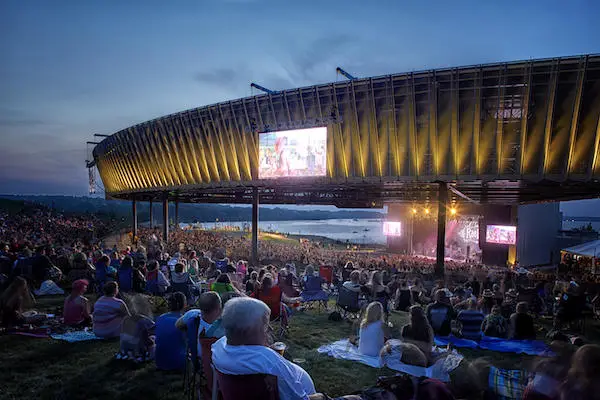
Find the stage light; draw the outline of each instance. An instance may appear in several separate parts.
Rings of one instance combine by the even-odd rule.
[[[424,210],[425,214],[429,214],[430,212],[431,211],[427,208]]]
[[[451,208],[450,211],[451,215],[456,215],[457,211],[456,208]]]
[[[417,209],[416,208],[412,208],[412,212],[413,214],[417,214]]]

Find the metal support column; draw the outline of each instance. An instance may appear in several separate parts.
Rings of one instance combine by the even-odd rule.
[[[179,229],[179,202],[177,199],[175,202],[175,225],[174,229],[177,230]]]
[[[163,201],[163,240],[165,243],[165,245],[168,241],[169,227],[169,222],[168,217],[169,219],[168,212],[168,200],[166,197]]]
[[[151,199],[149,202],[149,227],[152,228],[153,228],[153,203]]]
[[[132,243],[136,243],[137,242],[138,230],[137,207],[137,203],[135,199],[133,199],[132,202]]]
[[[435,276],[440,277],[444,275],[445,242],[446,220],[446,216],[448,197],[448,190],[447,183],[443,182],[439,182],[438,205],[438,223],[437,236],[436,259]]]
[[[254,267],[258,267],[258,233],[259,203],[259,199],[258,188],[253,188],[252,207],[252,264]]]

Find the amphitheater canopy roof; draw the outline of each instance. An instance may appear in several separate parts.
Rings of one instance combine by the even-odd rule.
[[[249,203],[253,187],[258,187],[264,203],[333,204],[343,207],[373,207],[389,201],[423,202],[436,200],[438,182],[448,182],[455,201],[507,204],[600,197],[600,55],[582,56],[462,67],[398,74],[318,85],[239,99],[180,112],[129,127],[109,136],[94,148],[94,158],[108,197],[143,200],[169,198],[192,202]],[[317,178],[259,179],[259,133],[320,126],[327,127],[325,175]]]

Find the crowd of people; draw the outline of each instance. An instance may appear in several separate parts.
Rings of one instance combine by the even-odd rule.
[[[392,353],[394,346],[400,346],[401,362],[417,366],[430,366],[441,354],[433,349],[434,337],[452,335],[476,341],[486,336],[515,340],[534,339],[539,336],[539,320],[544,316],[553,319],[552,340],[582,344],[583,338],[573,334],[588,303],[582,286],[576,282],[538,281],[533,287],[508,269],[494,269],[466,263],[447,262],[445,279],[437,280],[433,278],[433,262],[427,258],[330,248],[306,239],[298,243],[262,241],[259,266],[249,264],[250,244],[244,236],[202,231],[173,231],[168,243],[162,243],[154,229],[141,229],[137,246],[121,244],[109,248],[89,237],[89,222],[82,218],[66,218],[42,210],[28,216],[4,217],[0,239],[4,240],[0,256],[4,281],[0,301],[1,322],[5,328],[42,324],[48,317],[35,311],[35,298],[30,288],[48,280],[71,286],[61,311],[63,324],[76,329],[88,328],[101,338],[118,338],[120,344],[116,359],[155,363],[160,370],[181,370],[185,367],[189,349],[189,336],[193,336],[195,363],[205,362],[202,353],[212,352],[212,362],[219,372],[232,375],[262,373],[276,376],[280,399],[321,399],[309,374],[272,348],[272,335],[266,334],[274,327],[285,332],[293,312],[317,303],[328,309],[330,295],[344,291],[355,292],[360,312],[358,325],[348,334],[361,353],[371,356]],[[579,348],[562,368],[545,366],[531,380],[527,393],[534,398],[565,399],[595,389],[597,373],[586,368],[600,361],[600,346],[585,345]],[[399,337],[393,338],[389,314],[396,311],[408,312],[408,324],[399,328]],[[166,297],[169,311],[155,318],[150,303],[151,296]],[[430,389],[442,395],[447,388],[430,379]],[[540,376],[552,383],[551,390],[539,383]],[[99,293],[94,303],[85,295],[89,292]]]

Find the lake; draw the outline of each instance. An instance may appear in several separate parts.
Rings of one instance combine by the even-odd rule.
[[[270,231],[298,235],[307,235],[322,236],[335,240],[344,241],[348,240],[352,243],[365,244],[386,244],[386,239],[383,233],[383,220],[379,219],[329,219],[327,220],[265,221],[259,221],[259,229],[263,231]],[[212,229],[215,227],[236,226],[242,229],[250,224],[249,220],[241,222],[207,222],[198,224],[205,229]],[[191,224],[180,224],[183,228]]]

